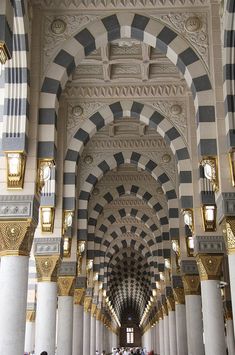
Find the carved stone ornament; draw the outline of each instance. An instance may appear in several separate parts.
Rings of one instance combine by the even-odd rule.
[[[87,295],[84,299],[84,311],[86,312],[90,312],[91,310],[92,301],[92,297],[88,296]]]
[[[74,304],[79,305],[83,305],[84,301],[85,292],[85,288],[75,288],[74,293]]]
[[[202,24],[201,21],[198,16],[192,16],[188,18],[185,22],[185,27],[187,31],[192,32],[196,32],[200,30]]]
[[[169,296],[168,298],[167,296],[167,302],[168,312],[171,311],[175,311],[175,301],[173,296]]]
[[[74,283],[75,279],[74,276],[59,276],[58,279],[57,284],[58,282],[58,295],[61,296],[73,296],[74,292]]]
[[[55,19],[51,24],[51,30],[54,34],[59,35],[63,34],[65,32],[66,28],[66,23],[61,19]]]
[[[158,318],[159,320],[163,320],[163,313],[162,308],[163,307],[159,308],[158,313]]]
[[[164,318],[166,316],[168,316],[168,309],[167,304],[165,301],[162,305],[162,310]]]
[[[60,256],[58,255],[54,255],[50,256],[35,256],[36,266],[38,281],[39,282],[56,282],[57,280],[57,271],[59,264],[60,260]]]
[[[92,302],[91,309],[91,315],[92,317],[96,317],[97,305],[93,303]]]
[[[225,221],[225,228],[226,226],[225,233],[225,241],[228,254],[234,254],[235,252],[235,218],[233,217],[227,217]]]
[[[185,298],[184,289],[182,288],[173,288],[173,293],[175,301],[175,304],[185,304]]]
[[[199,272],[200,278],[201,281],[210,280],[219,280],[221,275],[221,267],[223,260],[224,255],[218,255],[202,254],[198,254],[196,257]]]
[[[36,313],[35,310],[27,310],[26,315],[26,321],[29,322],[34,322],[35,320]]]
[[[182,278],[184,287],[184,291],[185,295],[200,295],[200,279],[199,275],[186,275],[182,276]]]
[[[30,252],[32,244],[33,238],[34,229],[30,219],[29,221],[0,221],[0,256],[9,255],[21,255],[28,256]]]

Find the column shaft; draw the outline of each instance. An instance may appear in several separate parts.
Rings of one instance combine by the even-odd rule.
[[[26,326],[25,339],[24,352],[31,353],[33,352],[35,345],[35,321],[28,321],[26,322]]]
[[[233,320],[231,319],[227,319],[226,322],[226,328],[227,342],[228,354],[231,355],[235,355],[235,348],[234,333]]]
[[[160,345],[160,355],[165,355],[164,348],[164,330],[163,319],[160,319],[159,322],[159,329]]]
[[[83,354],[85,355],[89,355],[90,353],[90,325],[91,317],[90,312],[88,312],[84,311],[83,316]]]
[[[100,342],[100,320],[96,319],[96,350],[100,351],[99,352],[99,354],[100,354],[102,350],[101,351]]]
[[[91,341],[90,342],[90,354],[93,355],[95,354],[96,348],[96,318],[92,316],[91,317],[91,330],[90,337]]]
[[[59,296],[58,299],[58,314],[57,347],[57,355],[71,355],[72,353],[72,339],[73,333],[72,335],[73,329],[73,297],[71,296]]]
[[[156,350],[156,354],[158,355],[160,354],[160,350],[159,337],[159,322],[156,323],[155,331],[155,335],[156,345],[155,344]]]
[[[55,355],[55,348],[56,326],[56,319],[57,297],[57,286],[56,282],[39,282],[37,289],[37,299],[36,322],[35,349],[35,354],[40,355],[42,351],[47,351],[49,355]]]
[[[185,305],[183,304],[176,304],[175,306],[176,326],[177,350],[178,354],[179,355],[188,355],[187,348],[187,339],[186,320],[186,314]]]
[[[235,253],[231,253],[233,254],[228,254],[229,272],[230,285],[231,293],[232,308],[233,318],[233,326],[235,330],[235,271],[234,273],[235,267]]]
[[[73,350],[72,354],[75,355],[81,355],[83,352],[83,312],[84,314],[83,306],[78,304],[74,304],[73,323]]]
[[[176,332],[176,322],[175,311],[169,311],[168,315],[169,319],[169,332],[170,350],[170,355],[177,355],[177,349]]]
[[[185,297],[186,309],[187,327],[188,349],[188,355],[204,355],[205,353],[203,341],[203,331],[202,312],[201,295],[186,295]]]
[[[164,329],[164,354],[166,355],[170,355],[170,350],[169,333],[169,321],[168,316],[164,315],[163,323]]]
[[[0,354],[18,355],[22,355],[24,351],[25,330],[26,318],[27,295],[28,275],[28,268],[29,256],[1,256],[0,289]]]
[[[225,355],[226,353],[225,337],[224,330],[224,323],[222,302],[220,290],[218,287],[218,280],[202,280],[201,283],[202,305],[203,317],[204,334],[205,350],[205,355]]]

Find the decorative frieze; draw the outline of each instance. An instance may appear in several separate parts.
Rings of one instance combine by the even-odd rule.
[[[8,220],[13,219],[26,219],[31,218],[34,222],[36,225],[38,221],[38,219],[39,201],[36,199],[34,195],[1,195],[0,198],[0,218]]]
[[[234,254],[235,252],[235,217],[227,217],[224,222],[225,226],[224,232],[225,234],[225,239],[226,247],[228,254]]]
[[[60,238],[51,237],[51,238],[44,237],[42,238],[35,238],[34,241],[34,254],[37,255],[47,255],[49,256],[53,254],[60,254],[62,249],[61,247],[62,239]]]

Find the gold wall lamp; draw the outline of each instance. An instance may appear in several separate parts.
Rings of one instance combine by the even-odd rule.
[[[7,188],[10,189],[23,189],[25,171],[26,159],[26,157],[23,152],[5,152],[6,156],[7,166]]]
[[[204,230],[207,231],[211,231],[211,232],[216,230],[216,205],[214,204],[203,205],[201,209],[202,210],[202,214]]]
[[[204,169],[204,175],[206,179],[210,181],[212,185],[213,191],[218,191],[219,187],[218,180],[218,172],[217,159],[214,157],[206,157],[204,158],[203,158],[200,164]]]
[[[52,233],[54,229],[54,225],[55,209],[54,207],[45,206],[41,206],[43,207],[40,207],[41,213],[41,228],[42,232]]]

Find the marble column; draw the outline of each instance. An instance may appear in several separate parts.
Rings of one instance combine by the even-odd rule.
[[[71,355],[72,353],[73,326],[73,302],[74,284],[75,276],[58,276],[58,315],[57,338],[57,355]]]
[[[90,335],[91,317],[91,309],[92,297],[86,296],[85,295],[84,304],[83,325],[83,354],[89,355],[90,353]]]
[[[103,320],[103,316],[101,313],[100,325],[99,330],[100,328],[100,334],[99,338],[100,344],[100,350],[101,348],[100,354],[104,349],[104,329]]]
[[[101,341],[100,337],[101,329],[100,331],[101,325],[101,309],[99,308],[97,308],[96,313],[96,350],[100,351],[99,352],[100,355],[102,351],[101,346]]]
[[[40,355],[42,351],[47,351],[48,355],[55,355],[56,325],[57,296],[57,270],[59,259],[59,255],[54,255],[52,256],[36,256],[35,258],[38,277],[37,296],[36,320],[35,325],[35,354]]]
[[[0,281],[0,354],[7,354],[22,355],[24,351],[25,332],[26,320],[27,297],[28,273],[29,255],[32,243],[33,233],[28,233],[30,226],[30,222],[22,221],[1,221],[0,226],[0,254],[1,258]]]
[[[72,354],[75,355],[81,355],[83,352],[83,316],[84,310],[83,306],[85,290],[84,288],[75,288],[74,293],[74,300],[73,321],[73,343]]]
[[[26,326],[25,339],[24,352],[31,353],[34,351],[35,345],[35,310],[27,310],[26,317]]]
[[[167,297],[168,314],[169,322],[169,335],[170,351],[170,355],[177,355],[177,350],[176,331],[176,326],[175,307],[175,302],[173,296],[169,296],[171,297]]]
[[[174,288],[173,290],[175,302],[175,309],[176,325],[176,329],[177,349],[178,355],[188,355],[187,344],[187,338],[186,317],[186,309],[185,304],[184,289],[182,288]]]
[[[197,260],[201,283],[202,308],[204,333],[205,351],[206,355],[226,355],[226,345],[225,340],[224,325],[223,308],[221,294],[220,289],[218,285],[221,272],[221,267],[223,259],[223,255],[198,254],[196,258]]]
[[[200,280],[199,275],[184,275],[182,278],[183,280],[185,295],[186,312],[187,326],[188,353],[190,355],[204,355],[205,351],[203,341],[203,332],[202,309],[202,305],[200,293]]]
[[[90,342],[90,354],[93,355],[95,354],[96,350],[96,310],[97,306],[96,304],[92,304],[91,309],[91,322],[90,337],[91,341]]]
[[[156,354],[159,355],[160,353],[160,349],[159,338],[160,340],[159,335],[159,321],[157,318],[157,322],[155,328],[155,342]]]
[[[227,343],[228,355],[235,355],[235,345],[234,334],[234,330],[232,316],[232,310],[229,315],[227,312],[226,317],[226,339]]]
[[[160,355],[165,355],[164,348],[164,331],[163,314],[162,309],[160,309],[158,310],[159,324],[159,337],[160,351]]]
[[[169,325],[168,310],[167,305],[165,302],[162,307],[163,313],[163,318],[164,336],[164,354],[166,355],[170,355],[170,349],[169,332]]]

